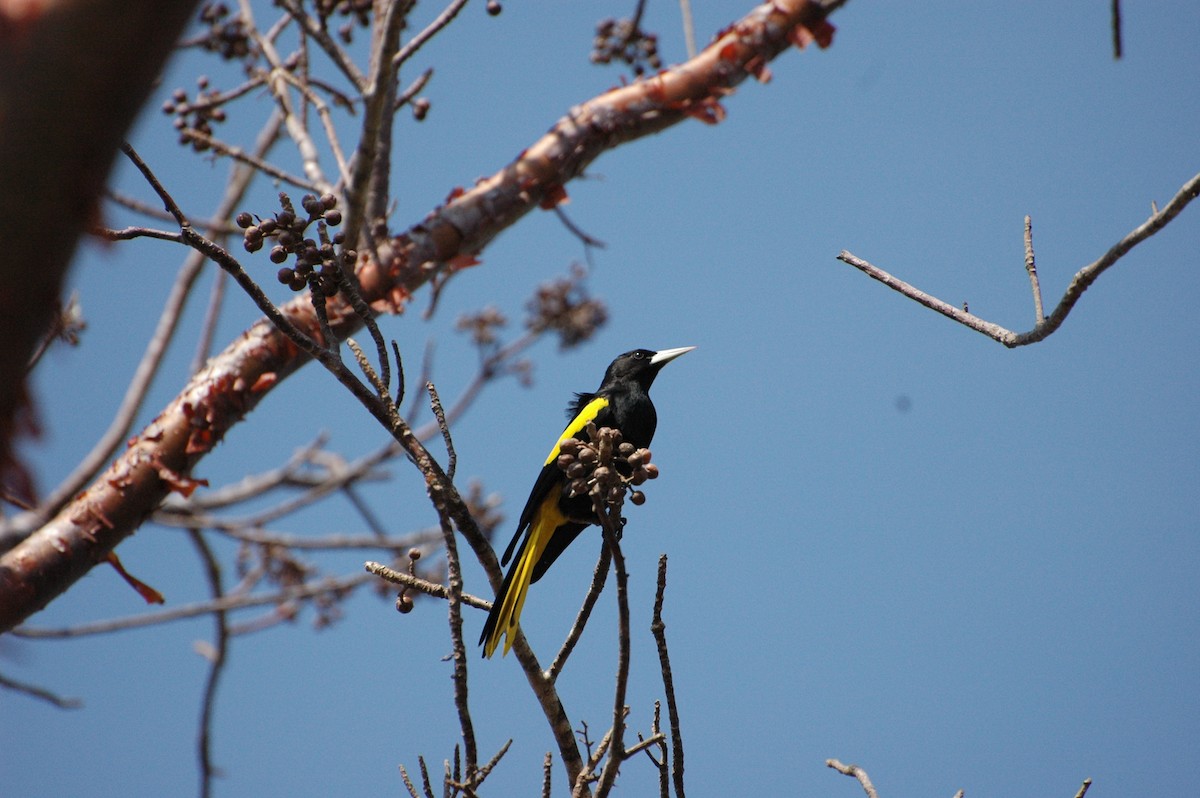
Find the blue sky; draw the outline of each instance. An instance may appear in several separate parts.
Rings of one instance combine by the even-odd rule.
[[[1022,259],[1022,217],[1031,214],[1042,288],[1052,304],[1077,269],[1101,255],[1199,170],[1200,7],[1192,3],[1125,4],[1125,59],[1112,61],[1107,3],[850,3],[837,15],[834,47],[782,55],[770,84],[744,83],[719,126],[688,123],[605,155],[569,191],[572,220],[608,245],[595,253],[587,287],[608,303],[612,320],[592,343],[563,354],[548,340],[535,347],[534,386],[497,382],[454,428],[460,475],[504,496],[502,545],[574,391],[593,389],[612,356],[634,347],[699,346],[664,371],[653,389],[661,420],[653,451],[663,473],[626,528],[635,631],[631,728],[644,731],[661,690],[649,627],[657,555],[671,558],[666,613],[693,795],[861,795],[857,784],[823,767],[829,756],[866,766],[882,795],[1074,795],[1084,777],[1096,780],[1091,796],[1161,794],[1197,780],[1200,757],[1200,427],[1197,423],[1200,209],[1192,208],[1097,281],[1058,334],[1014,352],[914,304],[834,259],[845,248],[932,293],[1013,330],[1030,327],[1034,315]],[[218,796],[401,794],[396,765],[449,757],[456,741],[444,607],[427,601],[406,617],[364,592],[335,627],[315,633],[307,620],[236,640],[217,705]],[[71,713],[0,691],[0,781],[13,796],[193,794],[194,738],[205,666],[192,644],[212,636],[208,619],[73,641],[0,640],[0,671],[86,701]],[[429,119],[396,127],[395,227],[413,224],[457,186],[496,171],[572,106],[618,82],[618,72],[586,63],[595,20],[629,13],[620,4],[508,4],[497,19],[472,6],[408,71],[435,66]],[[35,377],[45,437],[25,450],[46,489],[62,478],[105,428],[147,339],[183,253],[166,243],[82,247],[71,277],[90,323],[80,349],[51,351]],[[450,398],[470,379],[475,355],[452,327],[458,314],[494,303],[516,321],[533,288],[585,256],[553,214],[536,213],[503,235],[445,290],[434,319],[384,318],[380,327],[414,358],[432,338],[439,391]],[[347,457],[374,450],[384,434],[326,375],[310,367],[278,389],[195,472],[216,486],[276,465],[323,430]],[[551,738],[514,660],[471,661],[472,704],[482,751],[517,741],[489,784],[491,794],[534,794]],[[190,57],[174,64],[133,140],[187,207],[201,208],[227,170],[170,145],[169,120],[154,109],[203,69]],[[545,660],[561,641],[589,581],[599,537],[585,535],[531,592],[522,625]],[[614,669],[614,596],[607,592],[560,686],[571,720],[607,727]],[[181,605],[206,595],[202,572],[182,533],[147,525],[118,550],[127,567]],[[141,612],[137,595],[100,567],[30,623],[52,627]],[[414,470],[395,462],[391,480],[365,492],[395,534],[435,521]],[[205,277],[141,420],[152,418],[185,381],[211,275]],[[364,531],[350,506],[333,502],[296,519],[287,532]],[[652,2],[647,19],[668,64],[684,57],[676,5]],[[692,3],[700,42],[749,9],[749,3]],[[230,295],[217,340],[230,341],[258,316],[247,298]],[[626,795],[649,794],[655,779],[649,764],[633,759],[621,772]],[[356,552],[323,561],[332,573],[352,573],[364,558]],[[151,196],[124,165],[114,180],[125,192]],[[246,207],[269,210],[273,190],[266,185]],[[466,589],[487,595],[486,579],[472,567]],[[468,614],[467,637],[477,636],[483,613]]]

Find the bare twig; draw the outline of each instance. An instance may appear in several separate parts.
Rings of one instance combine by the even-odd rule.
[[[866,771],[854,764],[847,765],[842,763],[836,759],[829,759],[825,761],[827,766],[845,775],[854,777],[858,780],[868,798],[878,798],[878,795]]]
[[[452,0],[435,19],[424,29],[406,43],[391,59],[392,68],[397,70],[427,42],[442,29],[446,27],[462,9],[467,4],[468,0]]]
[[[11,631],[17,637],[45,639],[54,638],[71,638],[122,631],[202,616],[217,612],[226,612],[311,598],[325,594],[340,595],[372,580],[371,574],[355,573],[339,578],[328,578],[299,587],[289,587],[271,593],[239,595],[227,594],[221,598],[178,606],[171,609],[114,619],[110,619],[68,627],[51,628],[21,626]]]
[[[616,587],[618,614],[618,662],[613,701],[613,717],[611,749],[607,762],[601,772],[596,791],[596,798],[603,798],[612,790],[621,763],[626,757],[624,746],[625,717],[628,711],[625,702],[628,685],[630,662],[630,622],[628,596],[628,575],[623,554],[619,544],[620,526],[619,507],[613,513],[605,512],[598,506],[603,500],[595,496],[592,503],[597,506],[606,543],[612,555]]]
[[[682,24],[688,58],[693,58],[696,53],[696,48],[695,33],[690,0],[679,0],[680,6]]]
[[[1024,220],[1025,267],[1029,276],[1035,309],[1035,325],[1041,325],[1044,320],[1043,300],[1036,268],[1036,263],[1032,241],[1031,216],[1025,215]]]
[[[322,193],[320,185],[312,180],[292,174],[268,162],[261,157],[247,152],[238,146],[227,144],[198,129],[188,127],[180,130],[181,134],[197,141],[202,142],[215,152],[228,157],[275,179],[317,193]],[[287,119],[287,113],[280,109],[280,119]]]
[[[667,558],[665,554],[660,556],[658,564],[657,585],[651,628],[657,647],[668,710],[668,715],[671,728],[672,754],[672,776],[677,798],[685,798],[683,775],[684,771],[684,750],[681,733],[681,727],[674,688],[673,679],[665,633],[666,627],[662,615],[665,594],[667,567]]]
[[[403,764],[399,764],[398,767],[401,775],[402,781],[408,791],[411,798],[422,798],[420,794],[417,790]]]
[[[445,412],[433,381],[427,381],[425,385],[430,397],[432,410],[443,438],[447,451],[448,461],[445,475],[452,481],[456,471],[457,457]]]
[[[397,570],[376,562],[368,561],[364,566],[367,572],[398,585],[418,590],[428,595],[438,598],[445,599],[449,598],[446,586],[428,581],[404,572]],[[462,603],[484,610],[491,610],[492,602],[467,593],[461,593]]]
[[[45,701],[61,709],[74,709],[82,706],[82,702],[79,698],[64,697],[42,687],[10,678],[0,673],[0,687],[28,695],[39,700]]]
[[[1084,798],[1093,783],[1091,777],[1084,779],[1080,788],[1075,797],[1076,798]]]
[[[1121,59],[1123,53],[1122,40],[1122,32],[1121,5],[1120,0],[1111,0],[1111,23],[1113,47],[1113,56],[1115,61]]]
[[[213,613],[215,627],[212,654],[208,657],[210,665],[203,694],[199,733],[197,740],[197,752],[200,768],[200,798],[208,798],[212,794],[213,778],[217,771],[212,759],[212,721],[215,710],[215,702],[219,681],[227,659],[229,636],[226,610],[218,610]],[[189,535],[204,565],[213,600],[220,600],[224,595],[220,565],[200,530],[191,529]]]
[[[581,636],[592,611],[605,585],[611,564],[611,551],[602,539],[601,552],[594,570],[591,584],[575,620],[570,629],[566,638],[546,674],[548,680],[554,682],[561,673],[570,655]]]
[[[332,39],[318,21],[304,11],[300,3],[290,0],[279,0],[279,4],[300,24],[306,34],[315,40],[359,93],[366,87],[366,79],[342,47]]]
[[[454,668],[453,673],[454,701],[459,719],[465,752],[466,766],[466,784],[474,784],[477,775],[478,756],[473,724],[470,713],[468,695],[468,658],[462,632],[461,605],[463,601],[463,584],[454,529],[444,502],[444,494],[439,486],[430,485],[430,494],[438,513],[446,549],[448,582],[446,591]]]
[[[1200,194],[1200,173],[1185,183],[1162,210],[1155,209],[1148,219],[1121,239],[1099,258],[1078,271],[1072,279],[1059,303],[1051,314],[1029,331],[1017,333],[947,303],[922,291],[864,260],[845,251],[838,254],[838,259],[861,270],[866,274],[915,301],[991,338],[1010,348],[1036,343],[1046,338],[1060,327],[1079,299],[1101,274],[1127,254],[1131,249],[1163,228]]]

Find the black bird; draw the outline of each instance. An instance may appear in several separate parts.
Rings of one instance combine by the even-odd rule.
[[[506,576],[484,626],[480,640],[486,658],[492,656],[501,638],[505,638],[504,655],[511,647],[529,586],[540,579],[565,548],[591,523],[597,523],[588,496],[568,498],[565,493],[567,478],[556,462],[560,454],[559,442],[566,438],[589,439],[585,427],[593,421],[597,428],[612,427],[621,430],[622,440],[640,448],[649,447],[655,431],[658,416],[647,392],[664,364],[696,348],[683,347],[657,351],[638,349],[622,354],[610,364],[598,389],[593,393],[579,393],[567,410],[570,421],[550,452],[534,485],[519,520],[518,526],[500,564],[507,565],[516,548],[517,556]]]

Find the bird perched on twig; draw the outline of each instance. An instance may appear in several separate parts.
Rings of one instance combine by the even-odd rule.
[[[516,550],[516,558],[506,575],[483,629],[480,640],[486,657],[492,657],[502,637],[505,641],[504,655],[510,650],[530,584],[539,580],[550,566],[584,528],[599,521],[590,495],[578,493],[559,461],[564,454],[561,443],[567,439],[591,440],[588,430],[606,427],[617,429],[630,451],[648,448],[656,429],[657,415],[648,393],[655,378],[665,364],[696,347],[683,347],[656,351],[639,349],[622,354],[610,364],[598,389],[592,393],[579,393],[568,409],[570,421],[547,457],[521,514],[516,531],[500,563],[506,566]]]

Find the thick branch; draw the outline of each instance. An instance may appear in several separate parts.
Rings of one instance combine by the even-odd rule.
[[[377,312],[402,308],[411,293],[434,277],[451,273],[457,258],[480,252],[496,235],[538,205],[553,206],[563,187],[601,153],[694,116],[715,122],[717,101],[750,74],[762,75],[766,63],[792,44],[813,39],[827,44],[831,32],[823,17],[845,0],[828,0],[823,5],[802,0],[780,0],[756,8],[695,58],[650,79],[610,91],[575,108],[511,164],[431,214],[400,237],[379,247],[377,261],[362,260],[358,267],[363,296]],[[301,367],[309,357],[268,320],[263,318],[209,362],[100,478],[44,526],[0,559],[0,632],[10,629],[64,591],[141,524],[171,490],[180,490],[197,462],[280,381]],[[288,322],[315,339],[320,327],[308,297],[299,297],[280,309]],[[363,323],[339,297],[328,302],[329,323],[339,339],[351,334]]]

